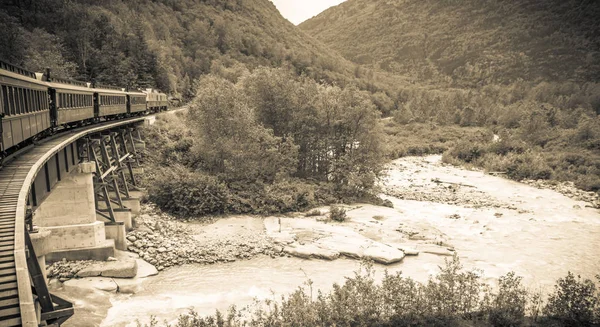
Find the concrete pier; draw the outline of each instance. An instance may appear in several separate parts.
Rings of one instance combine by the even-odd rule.
[[[47,261],[55,261],[64,258],[68,260],[79,260],[86,259],[105,260],[110,256],[114,256],[114,242],[107,239],[104,223],[96,220],[94,196],[93,174],[95,170],[95,164],[90,162],[79,164],[77,168],[61,178],[47,198],[35,211],[33,215],[33,223],[42,231],[49,231],[48,242],[49,253],[45,256]]]

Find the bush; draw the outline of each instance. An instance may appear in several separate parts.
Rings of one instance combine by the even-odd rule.
[[[547,304],[544,309],[544,313],[551,319],[556,320],[567,326],[590,326],[596,323],[600,323],[600,318],[597,314],[600,303],[600,296],[597,291],[594,283],[588,279],[582,280],[580,276],[575,277],[570,271],[567,276],[558,280],[553,293],[549,296]]]
[[[225,206],[228,201],[229,196],[227,188],[214,177],[198,172],[191,171],[184,167],[180,166],[175,166],[168,169],[164,168],[157,172],[157,177],[150,183],[149,198],[162,209],[175,215],[184,217],[199,216],[210,214],[220,214],[225,212]]]
[[[471,141],[473,140],[465,140],[458,143],[452,148],[447,151],[447,155],[458,159],[463,162],[468,163],[473,163],[485,154],[486,150],[482,143],[476,142]]]
[[[322,214],[320,210],[316,209],[315,209],[305,214],[307,215],[304,216],[308,217],[321,216]]]
[[[525,316],[525,308],[527,301],[527,292],[523,287],[521,283],[522,277],[516,276],[514,272],[511,272],[506,275],[499,278],[499,291],[495,298],[490,311],[489,318],[490,322],[493,326],[502,327],[518,326],[522,324]]]
[[[346,212],[343,208],[335,206],[331,206],[330,208],[329,217],[330,219],[338,222],[342,222],[346,221],[347,217]]]

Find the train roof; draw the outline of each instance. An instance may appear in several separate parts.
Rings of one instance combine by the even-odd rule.
[[[22,81],[38,85],[39,86],[46,86],[46,82],[42,81],[43,73],[34,73],[26,70],[20,67],[13,65],[0,61],[0,75],[3,76]]]
[[[145,90],[140,90],[145,94],[153,94],[166,95],[165,93],[158,91],[160,90],[154,89],[149,88]]]
[[[86,92],[94,93],[96,91],[84,83],[82,84],[84,85],[78,84],[69,84],[62,82],[66,80],[60,80],[56,79],[49,82],[46,82],[46,85],[51,88],[56,89],[71,91]]]
[[[125,92],[129,95],[131,95],[146,96],[146,94],[139,90],[133,90],[131,91],[127,91]]]

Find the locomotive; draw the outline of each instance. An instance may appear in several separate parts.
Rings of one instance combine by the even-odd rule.
[[[39,138],[45,137],[63,129],[97,123],[101,121],[120,119],[168,110],[168,102],[166,94],[152,89],[130,91],[123,88],[95,84],[51,77],[49,70],[46,74],[40,73],[34,73],[13,65],[0,61],[0,132],[2,136],[0,140],[0,165],[3,158]]]

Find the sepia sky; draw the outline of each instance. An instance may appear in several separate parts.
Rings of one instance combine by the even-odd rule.
[[[271,0],[279,10],[284,17],[296,25],[318,14],[328,8],[340,4],[346,0]]]

